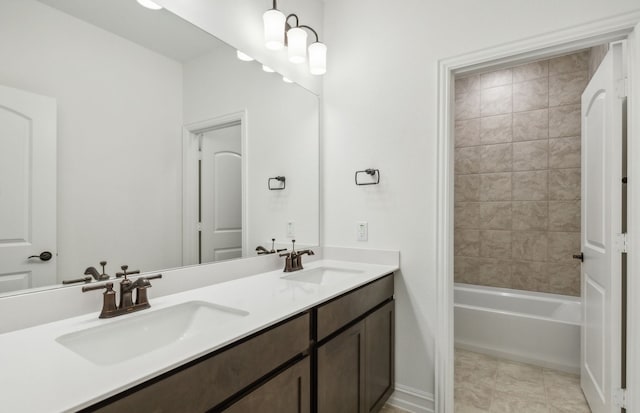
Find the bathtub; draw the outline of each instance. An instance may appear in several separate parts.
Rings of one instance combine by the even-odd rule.
[[[580,346],[581,302],[580,298],[568,296],[480,286],[456,283],[454,289],[454,330],[456,347],[508,359],[561,370],[573,373],[580,373]]]

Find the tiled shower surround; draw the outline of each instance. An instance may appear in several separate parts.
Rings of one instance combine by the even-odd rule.
[[[580,131],[581,95],[588,82],[589,51],[482,74],[455,79],[455,281],[473,284],[580,296],[580,265],[571,256],[580,252]]]

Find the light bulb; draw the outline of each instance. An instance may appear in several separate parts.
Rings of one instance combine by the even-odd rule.
[[[163,7],[151,0],[137,0],[138,3],[142,6],[149,9],[154,10],[159,10],[163,8]]]
[[[315,42],[309,46],[308,50],[309,54],[309,65],[310,73],[314,75],[322,75],[326,73],[326,62],[327,48],[325,44],[319,42]]]
[[[307,32],[303,29],[298,27],[294,27],[287,31],[288,50],[288,55],[289,61],[295,64],[299,64],[304,63],[306,59],[307,37]]]
[[[252,57],[244,53],[239,50],[237,50],[237,57],[239,60],[249,62],[254,60]]]
[[[273,73],[274,71],[275,70],[265,65],[262,65],[262,67],[263,71],[269,73]]]
[[[285,23],[286,18],[283,13],[276,9],[270,9],[263,14],[264,32],[265,44],[266,48],[272,50],[278,50],[284,47]]]

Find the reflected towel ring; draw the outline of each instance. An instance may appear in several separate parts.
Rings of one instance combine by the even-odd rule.
[[[276,176],[276,177],[268,179],[268,189],[271,190],[284,190],[286,187],[286,178],[283,176]],[[276,181],[280,182],[281,186],[272,186],[272,181]]]
[[[380,173],[378,169],[375,169],[369,168],[364,170],[358,171],[355,172],[355,181],[356,185],[360,186],[371,185],[376,185],[380,183]],[[375,181],[369,182],[360,183],[357,176],[361,174],[365,174],[371,176],[373,179],[375,176]]]

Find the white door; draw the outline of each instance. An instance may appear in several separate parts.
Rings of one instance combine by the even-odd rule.
[[[54,99],[11,88],[0,86],[0,293],[56,284],[56,103]],[[51,259],[28,258],[44,252],[51,252]]]
[[[620,312],[621,302],[620,281],[621,273],[620,264],[621,256],[615,245],[616,234],[620,232],[622,211],[621,199],[622,159],[622,101],[618,96],[617,86],[622,77],[622,45],[614,43],[582,95],[582,249],[584,256],[582,272],[583,325],[582,330],[581,385],[593,413],[614,412],[612,394],[614,387],[619,386],[620,368]]]
[[[201,141],[202,154],[200,187],[201,239],[200,247],[201,263],[210,262],[242,257],[242,164],[241,141],[241,127],[238,123],[228,126],[208,131],[202,134]]]

